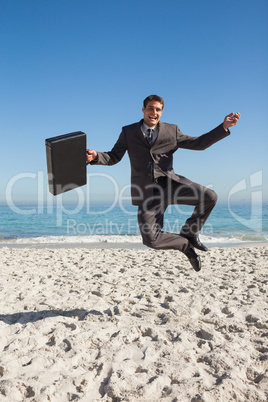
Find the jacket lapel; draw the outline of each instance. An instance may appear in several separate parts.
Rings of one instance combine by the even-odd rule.
[[[150,146],[146,138],[145,138],[141,128],[143,122],[143,118],[138,124],[138,133],[139,137],[141,137],[143,142],[147,145],[148,148],[150,148]]]
[[[151,148],[153,150],[155,147],[156,149],[158,145],[162,143],[162,139],[164,134],[163,131],[163,126],[161,122],[159,122],[158,125],[158,135],[155,142],[153,144]]]

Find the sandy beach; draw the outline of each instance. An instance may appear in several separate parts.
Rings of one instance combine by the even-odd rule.
[[[187,402],[266,401],[268,397],[268,307],[267,303],[268,287],[268,245],[260,245],[242,247],[212,248],[206,253],[202,253],[203,268],[198,274],[193,270],[185,256],[177,251],[156,251],[148,249],[123,248],[89,249],[85,247],[16,248],[4,247],[0,249],[1,272],[0,315],[0,401],[49,401],[54,402],[77,401],[102,401]]]

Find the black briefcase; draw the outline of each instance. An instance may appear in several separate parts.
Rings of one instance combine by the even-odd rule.
[[[79,131],[46,139],[45,141],[48,177],[49,190],[54,196],[62,193],[84,185],[86,184],[86,133]]]

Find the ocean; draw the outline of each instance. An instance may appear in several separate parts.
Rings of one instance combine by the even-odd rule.
[[[106,247],[110,244],[142,244],[137,221],[137,207],[127,204],[97,203],[85,205],[64,205],[59,206],[51,205],[18,205],[0,206],[0,247],[11,245],[15,246],[55,244],[87,244],[98,243]],[[208,247],[217,246],[224,246],[252,242],[268,242],[268,203],[234,203],[230,206],[226,203],[218,203],[211,214],[200,234],[200,238]],[[191,215],[194,207],[186,206],[171,206],[166,210],[164,230],[178,233],[185,220]]]

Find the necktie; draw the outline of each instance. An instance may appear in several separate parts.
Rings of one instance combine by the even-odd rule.
[[[153,139],[152,132],[153,130],[149,128],[147,131],[145,136],[150,146],[151,144],[152,146]]]

